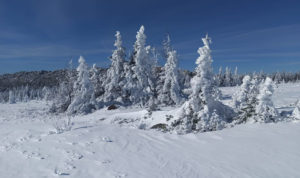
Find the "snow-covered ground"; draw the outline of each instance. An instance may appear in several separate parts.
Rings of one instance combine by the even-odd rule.
[[[57,134],[54,126],[61,124],[67,117],[46,115],[47,103],[39,101],[32,101],[28,103],[6,104],[0,104],[0,178],[16,177],[20,178],[63,177],[85,177],[94,178],[127,177],[131,178],[176,177],[207,177],[211,178],[216,177],[250,177],[280,177],[284,178],[295,177],[300,177],[299,167],[300,163],[300,122],[284,122],[273,124],[245,124],[215,132],[181,135],[162,133],[157,131],[136,129],[136,122],[120,123],[124,117],[127,121],[137,120],[147,114],[146,110],[130,109],[121,109],[110,111],[104,109],[85,116],[78,116],[72,119],[74,123],[72,130]],[[277,108],[284,111],[291,111],[300,95],[300,84],[287,84],[279,86],[274,95],[273,100]],[[161,111],[153,112],[153,122],[163,120],[164,116],[176,113],[176,109],[165,108]],[[230,104],[230,97],[237,88],[221,88],[224,95],[224,103]]]

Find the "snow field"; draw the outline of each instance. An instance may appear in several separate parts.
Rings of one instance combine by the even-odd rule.
[[[280,177],[284,178],[295,177],[300,177],[299,167],[300,163],[300,143],[297,141],[300,135],[300,123],[296,121],[292,122],[282,122],[274,124],[245,124],[215,132],[181,135],[163,133],[153,130],[138,130],[136,122],[125,124],[118,124],[117,119],[125,118],[135,120],[146,114],[146,110],[134,109],[121,109],[109,111],[103,109],[88,115],[73,118],[74,125],[70,131],[66,131],[60,134],[55,133],[54,123],[59,119],[66,120],[64,116],[57,116],[45,115],[47,108],[47,103],[38,101],[32,101],[27,103],[7,104],[0,104],[0,177],[6,178],[17,177],[28,177],[32,178],[49,177],[102,177],[106,178],[115,177],[202,177]],[[273,100],[277,108],[292,110],[293,104],[298,98],[299,84],[280,85],[273,96]],[[164,108],[163,110],[153,112],[151,124],[159,123],[165,120],[165,115],[177,113],[175,108]],[[230,96],[235,88],[222,88],[223,95]],[[225,97],[224,103],[230,103],[230,97]]]

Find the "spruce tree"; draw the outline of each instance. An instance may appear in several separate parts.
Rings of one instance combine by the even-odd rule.
[[[13,104],[16,103],[15,95],[13,91],[14,90],[9,90],[9,104]]]
[[[215,93],[218,90],[214,84],[213,78],[212,59],[210,46],[211,40],[206,34],[206,37],[202,39],[204,46],[199,48],[198,51],[199,55],[200,55],[196,61],[197,66],[195,70],[196,75],[191,79],[192,93],[188,101],[184,103],[181,109],[181,114],[178,120],[172,124],[175,129],[179,133],[186,133],[194,131],[200,131],[200,132],[216,130],[223,128],[225,125],[225,123],[229,121],[232,113],[233,113],[231,109],[223,104],[217,100]]]
[[[228,67],[226,67],[225,70],[225,86],[232,86],[232,78],[231,69]]]
[[[168,59],[164,67],[164,72],[165,74],[163,80],[164,81],[161,95],[159,97],[160,102],[165,104],[168,105],[176,105],[181,103],[182,99],[181,86],[180,88],[179,81],[178,70],[177,65],[178,67],[177,60],[177,54],[175,50],[171,51],[170,51],[168,55]]]
[[[265,123],[270,122],[276,122],[278,118],[278,113],[276,109],[273,104],[272,99],[272,95],[274,92],[274,86],[272,79],[271,80],[268,76],[265,80],[265,82],[261,84],[259,93],[257,97],[257,98],[256,115],[255,120],[258,122],[263,122]]]
[[[113,52],[113,53],[110,59],[111,59],[111,65],[107,72],[106,81],[105,79],[104,86],[105,92],[103,97],[105,102],[115,102],[117,101],[122,103],[125,101],[122,97],[122,88],[124,84],[124,67],[125,55],[125,51],[122,45],[122,41],[120,32],[118,30],[115,35],[116,39],[114,45],[116,48]]]
[[[258,98],[263,97],[258,95],[262,92],[260,92],[260,82],[255,76],[251,81],[249,76],[245,76],[243,80],[243,82],[238,93],[234,95],[234,99],[233,102],[235,107],[238,114],[234,119],[234,123],[237,124],[248,122],[255,122],[258,120],[257,118],[260,113],[258,112],[257,107],[259,105],[260,99]]]
[[[93,85],[90,80],[88,67],[84,59],[81,55],[78,61],[80,65],[76,68],[78,73],[76,82],[74,84],[74,98],[72,98],[72,101],[68,108],[68,113],[71,114],[84,114],[88,113],[97,108],[96,105],[96,101],[94,95],[94,89]]]
[[[292,118],[296,120],[300,120],[300,101],[299,99],[296,103],[296,105],[292,113]]]
[[[147,106],[151,98],[153,99],[154,93],[155,88],[153,78],[154,80],[153,74],[155,66],[155,62],[154,58],[151,58],[151,53],[152,51],[150,46],[146,46],[146,36],[144,33],[145,29],[142,25],[137,33],[136,37],[136,41],[134,45],[134,51],[132,57],[131,63],[125,65],[125,69],[126,75],[125,73],[126,82],[124,86],[124,92],[126,96],[131,104],[138,104],[141,106]]]

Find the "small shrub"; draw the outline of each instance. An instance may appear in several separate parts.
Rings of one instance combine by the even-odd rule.
[[[72,130],[72,128],[74,124],[72,121],[71,116],[68,116],[67,119],[63,118],[64,119],[60,118],[56,119],[56,120],[53,125],[56,130],[56,133],[59,134],[64,133],[64,132]]]

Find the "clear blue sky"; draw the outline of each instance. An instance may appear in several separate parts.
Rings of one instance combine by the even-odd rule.
[[[207,32],[212,38],[213,42],[212,46],[214,62],[214,66],[216,70],[221,66],[238,67],[241,72],[258,71],[263,70],[267,72],[278,71],[300,71],[300,1],[235,0],[237,1],[224,0],[214,1],[215,0],[195,1],[187,0],[183,1],[155,0],[37,0],[0,0],[0,73],[10,73],[23,70],[52,70],[66,67],[70,58],[77,60],[79,55],[83,55],[89,64],[95,63],[101,67],[107,67],[110,61],[108,59],[113,48],[115,30],[121,31],[125,47],[130,51],[135,40],[136,32],[142,24],[146,28],[147,44],[159,47],[166,33],[170,34],[174,48],[178,51],[180,68],[192,70],[195,66],[194,62],[198,55],[196,49],[202,45],[201,39]]]

